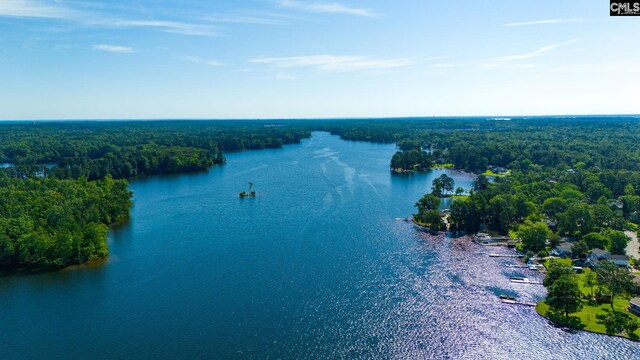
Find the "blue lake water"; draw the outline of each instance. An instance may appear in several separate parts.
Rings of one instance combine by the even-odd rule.
[[[552,326],[531,308],[500,304],[496,296],[505,292],[531,302],[544,296],[545,290],[540,286],[509,283],[508,275],[539,276],[528,270],[506,268],[513,258],[488,258],[486,249],[466,239],[432,236],[394,218],[411,215],[415,201],[430,188],[432,179],[445,171],[454,177],[457,186],[469,187],[472,177],[443,170],[403,176],[392,175],[387,167],[395,146],[344,141],[325,133],[314,133],[311,139],[280,149],[227,154],[228,163],[203,173],[145,178],[131,182],[135,202],[130,222],[110,231],[111,256],[104,263],[70,268],[54,273],[0,278],[0,359],[69,358],[111,359],[116,358],[156,359],[161,358],[456,358],[533,359],[640,358],[640,345],[624,339],[586,333],[570,333]],[[238,194],[251,180],[259,197],[240,200]]]

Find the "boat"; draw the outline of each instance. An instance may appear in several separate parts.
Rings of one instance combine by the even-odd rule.
[[[523,277],[510,277],[510,281],[516,283],[528,283],[531,281],[527,278]]]

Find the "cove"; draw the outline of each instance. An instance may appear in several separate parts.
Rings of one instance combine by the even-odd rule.
[[[558,329],[536,314],[533,308],[502,305],[496,296],[506,292],[528,302],[544,297],[544,287],[509,283],[508,276],[536,276],[527,270],[506,268],[514,259],[487,257],[487,250],[465,238],[433,237],[411,224],[394,220],[412,214],[415,201],[430,189],[432,180],[444,171],[455,179],[456,185],[468,188],[473,180],[471,176],[445,170],[399,176],[391,174],[388,164],[396,146],[344,141],[330,134],[317,132],[301,143],[278,149],[225,154],[229,162],[202,173],[142,178],[131,182],[134,200],[130,222],[111,230],[109,243],[111,255],[105,262],[52,273],[0,278],[0,359],[45,358],[144,358],[447,358],[639,358],[640,345],[624,339]],[[241,199],[237,196],[252,181],[258,197]]]

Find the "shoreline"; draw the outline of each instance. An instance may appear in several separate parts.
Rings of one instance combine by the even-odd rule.
[[[536,305],[534,308],[537,315],[547,320],[554,326],[562,328],[569,329],[576,331],[582,331],[600,335],[608,335],[606,336],[621,338],[626,339],[635,343],[640,343],[640,339],[634,339],[630,337],[625,333],[624,335],[619,333],[617,334],[609,334],[605,332],[586,328],[582,329],[559,323],[542,313],[541,306],[544,302],[544,298],[543,300],[536,301]],[[415,225],[433,232],[431,228],[421,223],[412,217],[411,220]],[[518,252],[514,250],[514,254]]]

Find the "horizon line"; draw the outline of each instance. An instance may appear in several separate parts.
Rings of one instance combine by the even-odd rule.
[[[55,118],[47,119],[43,118],[31,119],[0,119],[0,123],[7,122],[63,122],[67,121],[74,122],[92,122],[143,121],[300,121],[323,120],[386,120],[395,119],[399,120],[406,119],[453,119],[476,118],[483,118],[501,120],[507,120],[531,118],[542,118],[546,117],[555,118],[618,117],[627,117],[640,118],[640,113],[630,114],[617,114],[609,113],[607,114],[557,114],[535,115],[434,115],[402,116],[352,117],[273,117],[257,118],[249,117],[227,118],[186,117],[184,118]]]

